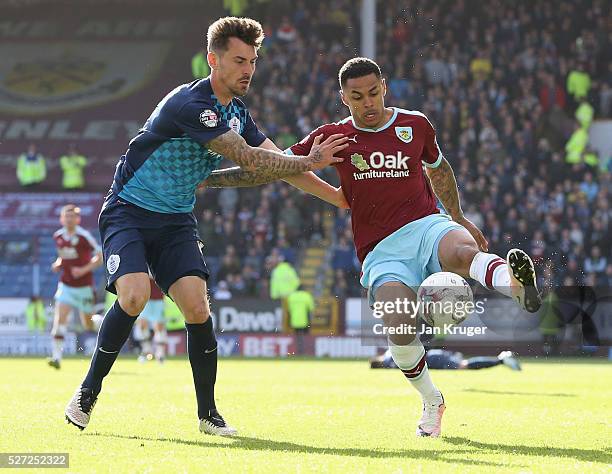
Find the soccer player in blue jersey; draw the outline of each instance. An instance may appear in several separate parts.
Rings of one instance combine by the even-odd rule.
[[[335,204],[341,205],[341,191],[318,179],[311,171],[343,161],[333,155],[346,147],[346,138],[337,133],[321,143],[320,136],[308,156],[286,156],[279,152],[257,127],[243,102],[236,97],[247,94],[263,36],[261,25],[252,19],[227,17],[214,22],[208,30],[208,60],[212,70],[211,77],[177,87],[159,103],[117,164],[113,184],[105,199],[99,219],[107,277],[107,289],[117,294],[118,299],[104,317],[88,373],[65,410],[66,420],[82,429],[86,427],[106,376],[130,333],[134,322],[150,297],[149,269],[159,287],[175,301],[186,320],[188,354],[195,386],[200,432],[219,435],[233,435],[237,430],[228,426],[216,408],[214,395],[217,367],[217,344],[210,315],[206,283],[209,274],[203,256],[204,244],[199,240],[193,210],[197,185],[207,178],[225,157],[252,172],[263,182],[286,178],[307,191]]]

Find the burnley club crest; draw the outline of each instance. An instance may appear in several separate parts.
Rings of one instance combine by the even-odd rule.
[[[412,127],[395,127],[395,131],[398,138],[405,143],[408,143],[412,141],[413,137],[413,132]]]

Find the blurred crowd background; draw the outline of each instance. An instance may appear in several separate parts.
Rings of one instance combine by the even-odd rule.
[[[435,126],[440,147],[455,170],[465,214],[484,231],[492,251],[501,255],[518,245],[534,256],[543,285],[612,285],[610,182],[611,159],[589,145],[589,131],[596,121],[612,117],[612,14],[607,1],[535,1],[491,0],[486,2],[459,0],[377,1],[377,60],[387,81],[386,105],[424,112]],[[332,296],[360,295],[359,265],[353,248],[349,212],[338,210],[279,181],[258,188],[210,189],[199,195],[195,211],[213,275],[212,286],[237,295],[268,296],[270,274],[281,260],[299,268],[305,249],[326,246]],[[339,102],[337,72],[344,61],[359,54],[360,12],[355,2],[347,0],[315,1],[224,1],[230,12],[259,19],[267,32],[252,89],[245,99],[258,125],[281,149],[290,146],[319,125],[345,118],[349,111]],[[88,157],[96,151],[82,149],[79,144],[65,154],[83,159],[64,159],[63,189],[87,189]],[[0,248],[2,259],[28,258],[28,250],[13,243]],[[209,72],[195,54],[202,45],[193,43],[193,73],[197,78]],[[322,171],[320,177],[338,185],[334,169]],[[113,165],[109,164],[105,178],[111,184]],[[48,155],[46,149],[30,150],[30,154]],[[119,143],[116,160],[128,143]],[[200,22],[200,41],[208,23]],[[78,177],[66,177],[65,166]],[[158,99],[151,96],[150,111]],[[77,168],[84,174],[80,184]]]
[[[482,2],[456,1],[379,2],[377,16],[377,59],[387,80],[387,105],[425,112],[436,128],[440,146],[455,170],[466,215],[483,230],[493,251],[503,256],[514,245],[526,249],[534,258],[547,285],[609,285],[612,281],[610,183],[610,161],[575,138],[596,119],[609,118],[612,112],[612,16],[604,1],[529,2],[498,1]],[[264,16],[259,6],[244,13],[259,18],[265,26],[267,36],[248,103],[258,123],[281,148],[291,145],[321,124],[342,119],[348,115],[338,96],[337,70],[344,61],[356,54],[358,13],[351,1],[316,2],[301,1],[284,10],[270,7]],[[276,248],[294,262],[295,248],[321,232],[321,212],[328,207],[282,184],[277,183],[254,190],[215,190],[199,202],[204,207],[202,223],[211,243],[250,237],[256,245],[239,245],[248,273],[262,270],[247,253],[255,246],[265,254]],[[358,263],[354,254],[349,215],[338,209],[333,221],[335,295],[359,294]],[[218,206],[216,219],[209,206],[214,195]],[[333,171],[322,176],[336,184]],[[224,244],[214,250],[223,256]]]

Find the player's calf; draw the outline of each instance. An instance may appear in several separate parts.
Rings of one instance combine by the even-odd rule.
[[[47,361],[49,366],[59,369],[60,367],[63,352],[65,335],[67,331],[67,327],[66,324],[55,324],[51,331],[52,341],[52,353],[51,357]]]
[[[438,253],[440,262],[443,270],[457,273],[465,277],[469,276],[488,288],[497,291],[506,296],[512,298],[524,309],[530,312],[535,312],[539,309],[541,302],[536,283],[535,269],[532,261],[526,253],[518,249],[513,249],[509,252],[506,260],[494,254],[479,251],[476,242],[468,232],[463,230],[454,230],[445,235],[440,242]]]
[[[163,363],[165,359],[166,354],[167,338],[167,332],[165,328],[160,329],[157,327],[153,338],[153,342],[155,346],[155,357],[158,362]]]
[[[475,255],[469,270],[469,276],[491,290],[495,290],[506,296],[514,299],[520,307],[529,312],[535,312],[539,309],[541,302],[536,283],[535,268],[532,261],[526,253],[518,249],[511,249],[506,260],[494,254],[479,252]]]

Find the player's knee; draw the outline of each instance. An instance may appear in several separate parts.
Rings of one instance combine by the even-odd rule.
[[[52,328],[51,332],[51,336],[55,338],[64,338],[65,335],[67,331],[67,325],[63,324],[55,324]]]
[[[208,305],[205,300],[201,300],[188,305],[187,307],[183,308],[185,321],[190,324],[200,324],[205,322],[210,316],[210,310]]]
[[[147,292],[139,290],[135,288],[128,288],[127,290],[121,292],[118,298],[120,307],[129,315],[136,317],[142,312],[148,300],[149,296]]]
[[[118,278],[115,284],[118,295],[118,301],[120,306],[124,312],[131,316],[136,317],[142,312],[150,296],[150,283],[148,274],[144,273],[133,273],[124,275]]]
[[[479,251],[478,246],[474,243],[465,243],[467,244],[458,245],[455,249],[455,263],[458,269],[463,269],[467,268],[468,270],[475,256]]]

